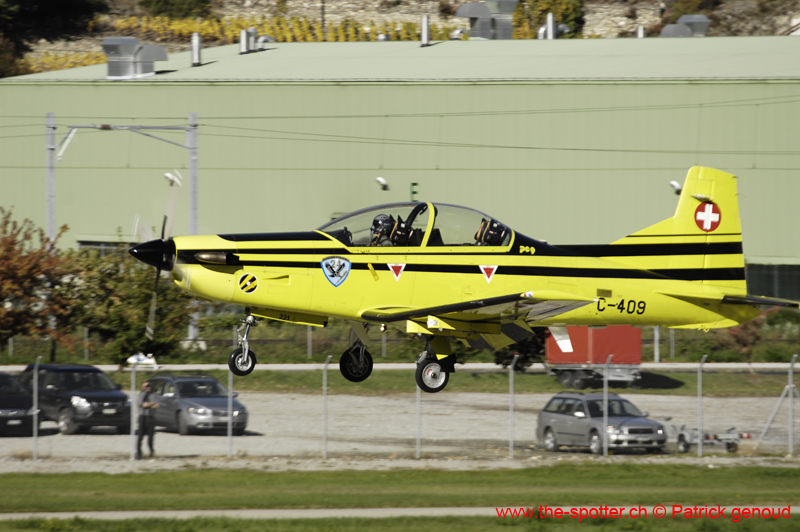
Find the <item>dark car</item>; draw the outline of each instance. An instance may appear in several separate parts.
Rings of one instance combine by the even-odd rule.
[[[636,448],[657,451],[664,449],[667,438],[667,432],[661,424],[647,418],[648,414],[640,411],[633,403],[614,394],[608,394],[608,424],[603,428],[603,395],[562,392],[553,397],[539,415],[538,419],[537,436],[544,444],[547,451],[555,451],[561,446],[588,446],[593,454],[601,454],[603,449],[602,432],[608,433],[608,449],[631,449]]]
[[[166,374],[154,376],[149,379],[153,393],[153,399],[160,407],[154,410],[156,425],[175,430],[183,435],[202,430],[225,430],[228,425],[228,390],[218,380],[208,376],[175,376]],[[244,405],[234,398],[232,415],[232,429],[235,436],[244,434],[248,420],[248,414]],[[234,392],[234,397],[238,395]]]
[[[130,431],[130,401],[127,395],[120,391],[121,386],[114,384],[109,377],[96,367],[77,364],[45,364],[39,366],[39,406],[42,420],[57,421],[61,434],[72,434],[85,431],[94,426],[111,426],[116,428],[118,433],[126,433]],[[28,389],[32,390],[34,365],[30,364],[18,378]]]
[[[33,399],[31,393],[13,376],[7,373],[0,373],[0,435],[13,434],[32,435],[33,421]]]

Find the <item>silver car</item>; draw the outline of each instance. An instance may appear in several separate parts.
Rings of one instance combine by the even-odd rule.
[[[203,430],[228,430],[228,390],[214,378],[205,376],[186,376],[158,375],[149,379],[153,393],[152,400],[160,405],[154,412],[156,425],[178,431],[182,436]],[[243,404],[234,398],[232,411],[232,429],[234,435],[243,435],[247,426],[248,414]],[[235,391],[233,397],[238,395]]]
[[[608,424],[603,428],[603,395],[562,392],[554,396],[540,413],[538,419],[537,438],[544,443],[546,451],[556,451],[561,446],[588,446],[593,454],[601,454],[603,449],[602,435],[604,430],[608,435],[608,449],[631,449],[636,448],[659,452],[664,449],[667,439],[667,432],[661,424],[647,418],[648,414],[642,412],[629,401],[614,394],[608,395]]]

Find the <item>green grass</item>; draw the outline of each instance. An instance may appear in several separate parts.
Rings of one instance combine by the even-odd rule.
[[[10,522],[0,522],[0,532],[24,530],[78,532],[151,532],[155,531],[186,532],[226,531],[237,532],[285,532],[329,532],[391,532],[433,530],[440,532],[461,532],[465,530],[483,532],[515,530],[545,532],[568,532],[592,530],[602,531],[675,532],[790,532],[796,530],[797,524],[788,519],[770,520],[750,520],[736,523],[730,520],[680,519],[657,520],[652,518],[632,521],[628,519],[596,519],[580,522],[570,519],[539,520],[535,519],[500,519],[492,517],[402,517],[400,518],[366,519],[351,518],[264,520],[217,518],[199,518],[187,520],[147,519],[135,519],[123,521],[101,521],[76,518],[68,520],[45,519],[33,519]]]
[[[578,464],[515,470],[465,471],[416,470],[404,471],[269,472],[265,471],[191,470],[153,474],[129,474],[111,475],[95,473],[53,474],[5,474],[0,477],[4,492],[0,500],[0,512],[138,510],[284,508],[471,507],[551,505],[555,506],[692,504],[755,505],[789,504],[797,501],[800,470],[787,468],[745,467],[710,469],[692,466],[664,465],[612,465]]]
[[[786,383],[786,376],[777,374],[723,373],[707,373],[703,376],[705,397],[779,396]],[[238,391],[253,391],[283,393],[303,393],[322,394],[322,370],[303,372],[255,371],[248,377],[234,377],[234,389]],[[328,375],[329,393],[371,396],[407,393],[416,393],[413,371],[395,370],[375,371],[365,382],[353,383],[345,380],[337,370],[329,370]],[[644,378],[642,387],[611,388],[611,392],[629,395],[634,394],[687,395],[694,396],[698,393],[696,373],[677,373],[647,374]],[[508,393],[509,387],[507,372],[497,373],[469,373],[457,371],[451,378],[444,394],[453,392]],[[553,377],[542,374],[516,374],[515,379],[515,393],[521,394],[538,393],[555,393],[564,390]],[[127,388],[130,384],[130,373],[112,373],[113,380]],[[213,370],[201,373],[213,376],[226,385],[228,377],[226,371]],[[140,383],[151,372],[140,372],[136,378]],[[588,388],[584,392],[603,391],[599,388]],[[176,371],[175,374],[198,373]]]

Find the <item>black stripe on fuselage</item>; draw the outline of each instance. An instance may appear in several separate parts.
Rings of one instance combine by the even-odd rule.
[[[704,243],[644,244],[600,245],[573,245],[559,246],[559,248],[583,257],[618,257],[688,255],[728,255],[743,254],[742,242],[727,242],[725,243]]]
[[[240,242],[265,241],[265,242],[282,241],[330,241],[330,238],[316,232],[287,232],[285,233],[256,233],[234,234],[216,235],[221,238],[229,241]]]
[[[673,279],[691,281],[714,280],[719,281],[744,280],[744,268],[675,269],[650,270],[587,268],[575,268],[524,266],[510,266],[500,265],[495,275],[506,275],[550,277],[601,278],[624,279]],[[422,264],[407,264],[405,271],[424,273],[437,273],[450,274],[454,273],[483,275],[477,265],[444,265]],[[303,268],[308,269],[321,268],[320,262],[292,261],[242,261],[242,266],[252,266],[286,268]],[[352,270],[368,270],[368,263],[352,263]],[[384,264],[374,264],[373,268]]]

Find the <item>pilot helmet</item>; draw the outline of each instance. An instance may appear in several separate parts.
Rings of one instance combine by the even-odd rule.
[[[391,215],[379,214],[374,219],[370,230],[373,242],[383,236],[388,237],[395,225],[395,221]]]

